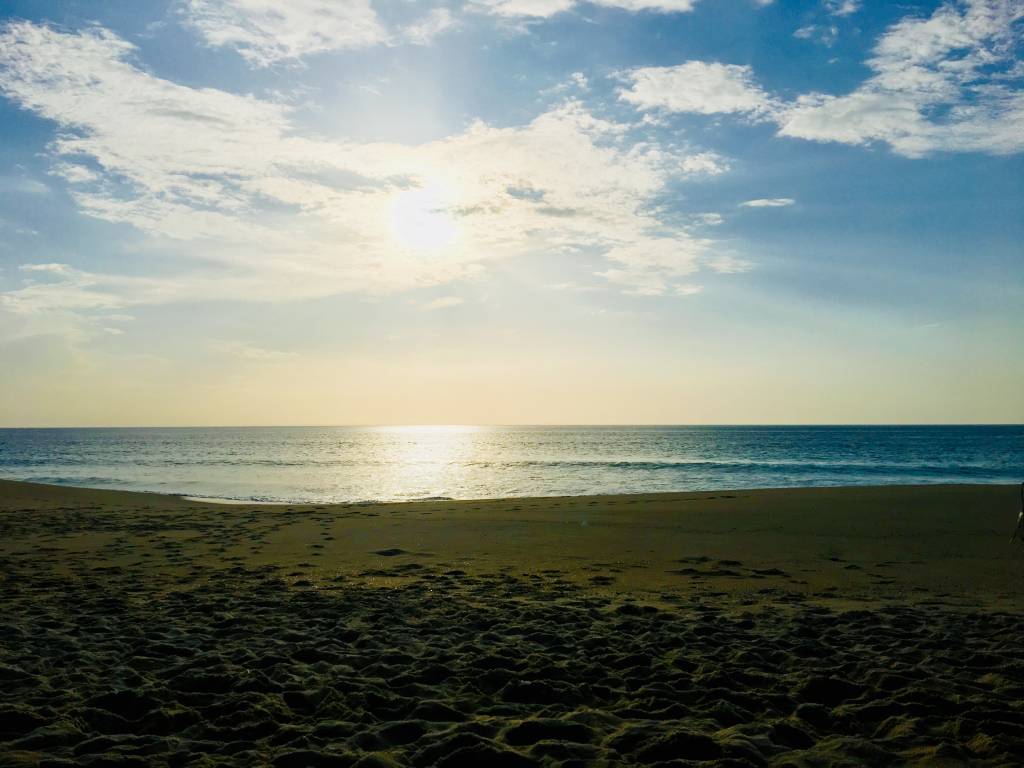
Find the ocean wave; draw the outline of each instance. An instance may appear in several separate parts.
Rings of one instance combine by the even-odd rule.
[[[323,468],[367,468],[433,466],[480,469],[525,468],[597,468],[637,470],[698,469],[786,470],[797,469],[813,471],[918,472],[982,474],[1014,469],[1010,461],[989,464],[949,463],[945,464],[862,460],[811,460],[791,459],[769,460],[731,458],[715,460],[701,459],[547,459],[456,461],[418,460],[373,460],[364,458],[283,460],[267,459],[223,459],[208,457],[189,459],[145,459],[137,456],[114,460],[109,456],[76,459],[12,457],[0,460],[0,469],[8,471],[28,470],[34,467],[117,467],[124,466],[154,468],[167,467],[212,467]]]
[[[767,461],[743,460],[712,461],[706,460],[671,460],[665,461],[631,460],[529,460],[525,461],[485,462],[469,462],[467,466],[484,469],[517,468],[544,468],[615,469],[649,471],[696,469],[727,471],[749,471],[758,472],[787,471],[821,472],[825,473],[844,472],[874,474],[921,474],[988,475],[999,469],[991,466],[956,464],[941,465],[935,464],[847,462],[813,462],[789,460]]]
[[[43,484],[100,487],[132,488],[133,484],[132,480],[105,476],[88,476],[44,475],[20,475],[16,477],[4,474],[5,476],[22,481]]]

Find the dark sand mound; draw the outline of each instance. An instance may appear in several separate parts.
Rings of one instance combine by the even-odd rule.
[[[587,595],[558,577],[534,578],[426,575],[393,589],[360,586],[318,590],[291,587],[264,569],[213,572],[203,584],[155,592],[129,574],[80,579],[18,578],[19,567],[10,561],[1,596],[5,610],[0,635],[0,765],[168,766],[229,765],[320,766],[773,765],[1018,764],[1024,761],[1024,666],[1018,646],[1024,625],[1019,616],[904,607],[840,612],[806,604],[743,612],[696,599],[660,608]]]

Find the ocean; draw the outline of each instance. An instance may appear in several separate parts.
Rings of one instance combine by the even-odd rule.
[[[1014,483],[1024,481],[1024,426],[898,426],[364,427],[0,429],[0,477],[47,483],[157,492],[239,501],[294,502],[340,502],[597,494],[782,487],[947,483]]]

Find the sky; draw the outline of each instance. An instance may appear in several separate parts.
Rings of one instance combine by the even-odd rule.
[[[1020,423],[1024,409],[1024,1],[907,2],[744,0],[289,0],[185,0],[125,3],[6,0],[0,19],[0,426],[364,424]]]

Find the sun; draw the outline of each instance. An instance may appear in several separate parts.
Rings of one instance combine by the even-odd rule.
[[[401,192],[394,197],[391,206],[390,230],[393,239],[404,248],[417,251],[437,251],[450,246],[459,236],[458,224],[449,211],[450,197],[440,185],[433,184]]]

